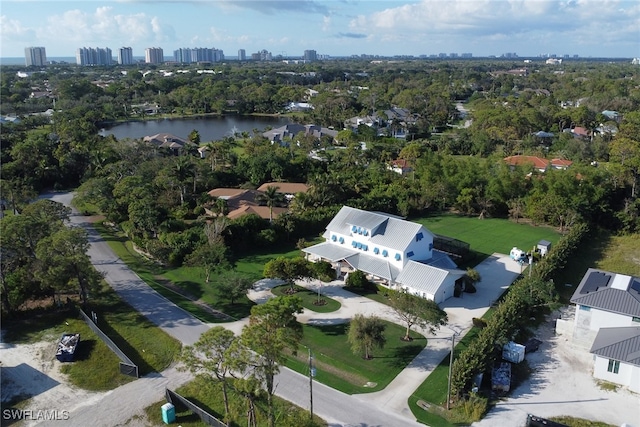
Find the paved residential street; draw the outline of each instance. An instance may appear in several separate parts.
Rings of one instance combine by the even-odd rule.
[[[472,317],[480,317],[519,274],[520,266],[504,255],[494,254],[477,267],[482,279],[475,294],[466,294],[463,299],[451,298],[443,304],[449,316],[449,325],[432,335],[421,331],[428,339],[427,347],[384,390],[374,393],[351,396],[314,382],[314,412],[329,422],[330,426],[389,427],[418,425],[408,407],[407,399],[448,353],[451,337],[455,331],[459,339],[470,329]],[[117,257],[85,218],[74,210],[71,219],[72,225],[84,227],[88,231],[91,245],[89,255],[96,268],[105,274],[105,279],[126,301],[169,334],[187,345],[194,343],[210,326],[198,320],[163,297],[149,287]],[[111,391],[98,401],[81,405],[71,412],[71,420],[64,425],[87,426],[137,425],[144,407],[163,398],[164,387],[176,387],[190,379],[189,375],[170,368],[159,374],[153,374]],[[307,310],[298,317],[301,322],[341,323],[347,321],[357,313],[374,314],[392,321],[398,322],[387,306],[344,290],[340,281],[322,285],[320,292],[337,300],[342,304],[341,310],[331,313],[313,313]],[[277,378],[276,394],[304,408],[309,406],[308,378],[285,368]],[[259,281],[248,296],[259,304],[271,296],[270,287],[276,284],[272,281]],[[50,198],[70,206],[71,193],[52,194]],[[247,320],[221,324],[238,334]],[[300,282],[301,285],[316,288],[320,282]]]

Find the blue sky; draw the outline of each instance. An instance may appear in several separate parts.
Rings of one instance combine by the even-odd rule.
[[[379,0],[183,0],[58,1],[2,0],[0,4],[0,57],[22,57],[26,46],[45,46],[48,57],[73,56],[78,47],[110,47],[115,57],[118,47],[131,46],[135,56],[143,56],[146,47],[162,47],[166,57],[179,47],[214,47],[223,50],[226,56],[236,56],[238,49],[246,49],[247,55],[265,49],[276,55],[301,56],[306,48],[331,56],[346,56],[355,54],[410,55],[471,52],[475,56],[500,55],[511,51],[523,56],[578,54],[582,57],[640,57],[640,1],[634,0]]]

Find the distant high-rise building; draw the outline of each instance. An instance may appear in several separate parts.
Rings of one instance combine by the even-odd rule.
[[[193,62],[192,60],[191,49],[187,48],[181,48],[174,51],[174,61],[178,63],[182,63],[187,64]]]
[[[153,48],[149,48],[145,49],[145,61],[146,63],[155,64],[159,64],[164,62],[164,58],[163,49],[154,47]]]
[[[44,47],[26,47],[25,50],[25,66],[43,66],[47,64],[46,51]]]
[[[118,64],[123,65],[130,65],[134,63],[132,51],[132,47],[123,47],[118,50]]]
[[[110,48],[88,48],[84,47],[82,48],[78,48],[76,54],[76,61],[77,65],[85,66],[106,65],[112,65],[113,61],[112,52]]]
[[[220,62],[224,60],[224,54],[222,50],[213,48],[181,48],[174,51],[174,62],[189,64],[190,63],[207,62],[209,63]]]
[[[317,59],[317,54],[315,50],[305,50],[304,53],[304,60],[307,61],[316,61]]]
[[[241,61],[245,61],[246,59],[246,53],[245,49],[239,49],[238,52],[238,60]]]
[[[462,53],[461,56],[463,58],[471,58],[473,57],[472,53]]]
[[[262,51],[256,53],[252,53],[251,58],[252,60],[263,61],[269,61],[273,60],[272,53],[267,51],[268,50],[263,49]]]

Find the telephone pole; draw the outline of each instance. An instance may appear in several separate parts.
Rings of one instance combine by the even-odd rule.
[[[315,373],[313,367],[312,363],[313,359],[311,352],[311,351],[310,347],[308,350],[309,358],[308,356],[309,364],[309,376],[310,398],[310,419],[313,420],[313,390],[312,392],[313,377]]]
[[[447,398],[446,405],[446,409],[448,410],[450,409],[451,391],[452,370],[455,342],[455,338],[456,334],[455,333],[452,335],[451,342],[451,348],[449,365],[448,386]]]

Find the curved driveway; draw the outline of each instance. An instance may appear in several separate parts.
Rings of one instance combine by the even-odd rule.
[[[209,327],[155,292],[119,259],[86,219],[74,209],[71,218],[71,225],[84,227],[89,234],[90,247],[88,253],[96,269],[105,274],[105,279],[123,299],[169,334],[187,345],[194,343]],[[98,401],[87,402],[71,410],[70,419],[64,422],[66,426],[106,426],[123,425],[134,426],[141,409],[163,398],[163,390],[165,386],[175,387],[188,380],[188,376],[171,368],[159,373],[152,374],[107,393]],[[330,426],[381,427],[420,426],[414,419],[380,409],[377,405],[340,392],[318,383],[314,383],[314,412],[326,420]],[[277,378],[276,394],[304,408],[309,408],[308,378],[283,367]],[[47,197],[69,206],[73,195],[69,193],[55,193]],[[229,328],[236,329],[238,325],[229,324]]]

